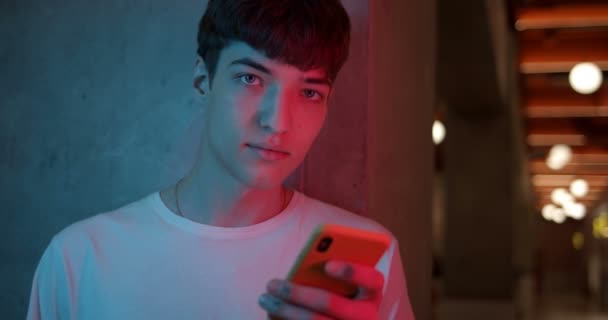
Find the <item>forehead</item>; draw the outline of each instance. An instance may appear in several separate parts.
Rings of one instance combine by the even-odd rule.
[[[291,74],[300,76],[302,75],[320,77],[327,77],[326,69],[320,68],[303,71],[292,65],[287,64],[275,59],[270,59],[262,52],[257,50],[246,43],[241,41],[233,41],[221,51],[218,67],[222,68],[226,68],[230,66],[232,62],[246,58],[252,59],[268,68],[275,73]]]

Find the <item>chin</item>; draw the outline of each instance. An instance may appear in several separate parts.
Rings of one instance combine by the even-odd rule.
[[[282,186],[287,177],[279,174],[276,172],[268,173],[258,170],[254,172],[247,172],[247,177],[243,180],[246,184],[252,188],[269,190],[278,188]]]

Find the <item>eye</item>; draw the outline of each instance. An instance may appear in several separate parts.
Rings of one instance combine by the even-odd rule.
[[[323,95],[317,91],[310,89],[304,89],[302,92],[305,98],[306,97],[308,99],[318,101],[316,100],[321,100],[323,97]]]
[[[260,80],[256,75],[250,74],[242,74],[244,75],[240,75],[239,77],[244,84],[250,85],[259,84]]]

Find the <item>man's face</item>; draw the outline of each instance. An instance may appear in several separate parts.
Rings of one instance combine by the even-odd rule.
[[[320,69],[303,72],[295,67],[272,60],[243,42],[234,42],[221,51],[211,88],[209,88],[209,78],[203,64],[200,60],[195,75],[195,87],[198,79],[205,79],[197,84],[205,93],[205,125],[203,133],[207,142],[202,145],[202,158],[212,162],[217,169],[229,174],[249,187],[266,189],[277,187],[294,171],[304,158],[323,125],[330,91],[325,72]],[[252,145],[284,151],[285,153],[267,153]]]

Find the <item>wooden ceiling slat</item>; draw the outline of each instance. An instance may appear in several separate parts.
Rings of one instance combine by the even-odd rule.
[[[573,154],[570,159],[568,163],[566,164],[565,168],[572,165],[608,165],[608,154],[604,153],[605,154]],[[531,160],[529,164],[540,165],[545,165],[545,159],[540,160],[536,159],[537,160]],[[605,172],[608,174],[608,171]]]
[[[583,40],[597,42],[605,41],[608,37],[606,30],[608,27],[594,27],[592,28],[574,28],[552,29],[536,29],[520,31],[517,35],[519,39],[522,43],[532,43],[541,41],[551,45],[561,41],[579,41]]]
[[[574,180],[578,178],[585,179],[590,187],[600,187],[604,188],[608,186],[608,174],[602,175],[582,175],[562,174],[564,175],[556,174],[533,174],[532,177],[532,182],[535,187],[545,187],[562,186],[560,187],[568,186]]]
[[[546,157],[551,147],[556,144],[566,144],[571,146],[572,150],[576,157],[583,154],[587,155],[585,160],[575,160],[578,161],[589,161],[594,154],[598,154],[602,160],[596,160],[608,162],[607,158],[600,156],[608,153],[608,117],[599,117],[595,117],[563,118],[525,118],[524,124],[530,159],[537,159]]]
[[[533,76],[524,76],[524,82],[525,90],[522,95],[522,104],[526,117],[531,118],[559,118],[600,117],[608,117],[608,83],[604,84],[600,89],[593,94],[583,95],[575,92],[570,86],[566,76],[540,77],[535,75]]]
[[[599,199],[598,197],[592,197],[590,198],[578,198],[576,200],[575,198],[576,202],[587,203],[591,203]],[[552,201],[550,194],[548,195],[543,195],[538,197],[538,200],[545,203],[551,203]]]
[[[565,144],[571,146],[583,146],[588,143],[585,135],[574,133],[570,133],[566,134],[562,133],[548,134],[544,134],[530,133],[527,137],[527,142],[529,146],[541,146],[550,147],[557,144]]]
[[[563,5],[540,8],[525,8],[516,13],[515,26],[518,30],[560,28],[584,27],[603,26],[608,26],[608,5],[604,4],[578,4],[576,5]]]
[[[578,201],[591,201],[599,199],[603,193],[605,189],[602,189],[588,194],[584,197],[580,198],[574,198]],[[540,199],[551,199],[551,193],[556,189],[561,187],[555,187],[546,191],[544,190],[539,192],[538,190],[536,193],[536,197]]]
[[[588,145],[583,146],[570,146],[571,149],[574,155],[579,155],[586,154],[590,155],[603,154],[607,154],[607,149],[603,147],[595,145]],[[542,159],[544,160],[548,154],[551,148],[550,146],[528,146],[528,155],[530,160],[535,160]]]
[[[597,39],[593,38],[579,38],[561,37],[562,34],[548,34],[544,40],[522,40],[520,44],[520,53],[519,57],[520,67],[520,72],[527,74],[558,73],[569,72],[574,65],[584,61],[596,63],[602,70],[608,70],[608,36],[605,29]]]
[[[599,47],[596,51],[591,51],[594,49],[588,48],[571,49],[570,52],[560,51],[549,51],[545,49],[534,51],[524,48],[522,50],[520,62],[520,72],[525,74],[542,73],[558,73],[569,72],[577,63],[584,62],[594,62],[601,70],[608,71],[608,48]]]
[[[551,204],[553,202],[549,199],[539,199],[537,203],[536,208],[540,210],[543,206],[547,204]],[[584,204],[587,210],[588,210],[594,206],[596,200],[586,201],[588,200],[582,200],[584,201],[579,201],[577,202]]]
[[[598,102],[608,103],[608,78],[604,81],[602,87],[598,89],[595,93],[586,95],[580,94],[573,90],[569,82],[569,72],[561,73],[537,74],[524,74],[521,76],[523,89],[521,93],[525,101],[531,99],[531,101],[552,101],[559,102],[561,101],[570,102],[570,105],[574,104],[583,105],[597,105]],[[608,42],[608,38],[604,41]]]
[[[579,117],[583,118],[594,117],[608,117],[608,105],[606,106],[557,106],[535,107],[530,107],[525,110],[525,115],[530,118],[575,118]]]
[[[544,92],[531,92],[524,95],[523,100],[524,105],[528,108],[545,107],[604,107],[608,106],[608,98],[605,96],[608,95],[608,90],[602,90],[599,94],[593,95],[582,95],[575,92],[572,89],[568,88],[567,89],[557,90],[547,90]]]
[[[560,174],[575,175],[583,175],[604,174],[608,175],[608,162],[587,163],[583,162],[577,163],[569,163],[563,168],[558,171]],[[531,174],[553,174],[557,172],[549,168],[544,161],[532,161],[529,167]]]
[[[568,190],[569,190],[570,186],[571,185],[567,184],[565,185],[547,186],[543,186],[535,187],[535,191],[540,194],[549,194],[555,190],[557,188],[564,188]],[[589,186],[588,193],[585,197],[586,197],[593,196],[591,197],[597,196],[604,192],[606,190],[606,186],[598,185]]]
[[[549,194],[558,187],[562,187],[567,189],[570,187],[568,186],[562,186],[550,187],[544,186],[546,187],[536,187],[535,189],[537,193],[542,194]],[[594,186],[589,188],[588,193],[589,195],[596,196],[601,195],[602,192],[604,192],[605,188],[600,186]]]
[[[529,118],[525,120],[525,125],[528,134],[600,134],[608,136],[608,119],[604,118],[594,117],[595,118],[583,119],[553,118]]]

